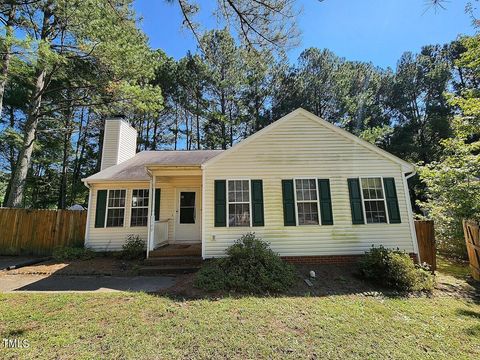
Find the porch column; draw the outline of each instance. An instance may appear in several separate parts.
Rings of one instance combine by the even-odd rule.
[[[147,231],[146,252],[146,257],[148,260],[149,256],[149,251],[151,250],[152,234],[152,224],[151,217],[152,209],[155,209],[152,205],[153,199],[154,198],[152,188],[153,190],[153,176],[150,177],[149,190],[148,208],[147,225]]]
[[[150,237],[149,250],[153,250],[154,245],[155,241],[155,203],[156,175],[153,175],[150,186],[150,191],[149,193],[151,197],[150,216]]]

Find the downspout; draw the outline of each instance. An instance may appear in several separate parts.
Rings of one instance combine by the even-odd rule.
[[[148,168],[145,168],[146,171],[150,178],[149,195],[149,212],[147,222],[148,234],[147,234],[146,255],[146,259],[150,258],[149,257],[149,253],[151,245],[152,229],[152,221],[155,219],[152,219],[152,213],[154,218],[154,216],[152,203],[154,198],[153,189],[152,191],[153,186],[152,179],[153,181],[153,176],[151,172]]]
[[[202,259],[205,260],[205,246],[206,242],[205,235],[205,169],[203,165],[201,166],[202,174],[202,190],[201,188],[202,196],[201,219],[201,249]]]
[[[92,190],[88,183],[89,182],[84,181],[84,185],[89,189],[89,194],[87,208],[87,212],[86,227],[85,232],[84,247],[88,247],[90,230],[90,219],[92,200]]]
[[[416,171],[415,168],[412,172],[404,174],[404,182],[403,180],[404,188],[404,192],[406,197],[407,209],[409,217],[409,223],[413,242],[414,250],[417,255],[418,261],[421,265],[421,259],[419,250],[418,241],[416,234],[415,226],[412,207],[410,197],[408,186],[408,179],[416,175]]]

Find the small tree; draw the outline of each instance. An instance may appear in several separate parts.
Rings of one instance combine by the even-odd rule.
[[[440,248],[454,255],[466,256],[466,252],[462,229],[462,220],[468,218],[480,220],[480,91],[476,89],[463,90],[462,96],[455,97],[449,96],[450,103],[461,110],[462,116],[455,117],[452,125],[454,136],[441,142],[443,148],[441,158],[438,162],[434,162],[419,169],[420,176],[427,186],[427,201],[419,203],[435,221]],[[465,38],[462,43],[467,49],[460,59],[458,64],[469,68],[480,76],[480,46],[479,42],[480,36]]]

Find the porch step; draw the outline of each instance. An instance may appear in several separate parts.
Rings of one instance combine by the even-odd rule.
[[[149,258],[162,257],[181,257],[196,256],[201,257],[201,244],[186,244],[184,245],[167,245],[149,252]]]
[[[200,269],[200,265],[195,266],[195,265],[191,266],[175,265],[157,265],[155,266],[146,266],[142,267],[138,270],[139,275],[148,275],[171,274],[183,274],[195,272]]]
[[[144,265],[151,266],[173,265],[178,266],[199,266],[202,262],[202,258],[199,256],[160,256],[158,257],[152,257],[144,260]]]

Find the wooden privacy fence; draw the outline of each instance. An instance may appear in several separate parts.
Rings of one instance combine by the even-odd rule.
[[[82,246],[84,242],[87,213],[86,211],[60,210],[40,210],[20,209],[0,208],[0,255],[50,255],[55,247],[74,246]]]
[[[415,227],[419,250],[420,259],[422,263],[426,263],[430,265],[433,271],[437,270],[436,269],[436,250],[434,230],[434,222],[431,220],[424,221],[416,220],[415,223]]]
[[[464,220],[463,223],[464,234],[465,238],[470,265],[472,276],[474,279],[480,281],[480,229],[479,224],[474,221],[470,220]]]

